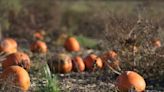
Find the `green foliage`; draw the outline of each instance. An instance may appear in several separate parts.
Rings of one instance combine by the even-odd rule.
[[[49,68],[47,64],[46,64],[43,69],[44,69],[44,74],[43,74],[46,79],[48,83],[42,88],[41,88],[39,92],[41,91],[42,92],[59,92],[58,82],[56,76],[52,75]]]
[[[33,61],[33,65],[35,65],[31,67],[31,75],[35,75],[33,77],[37,79],[38,80],[32,80],[32,82],[35,82],[33,83],[37,85],[31,88],[33,88],[32,91],[33,92],[33,91],[36,92],[59,92],[60,90],[58,83],[58,81],[55,75],[52,75],[50,71],[49,66],[48,66],[46,61],[50,59],[49,58],[52,56],[48,54],[48,55],[41,54],[35,53],[32,54],[31,52],[31,60]]]
[[[85,47],[90,48],[96,48],[97,44],[98,44],[96,40],[94,39],[92,39],[81,35],[76,37],[80,44]]]

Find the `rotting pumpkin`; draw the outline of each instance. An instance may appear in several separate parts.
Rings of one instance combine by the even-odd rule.
[[[133,71],[125,71],[125,72],[118,76],[116,80],[116,85],[121,92],[128,92],[130,89],[135,88],[133,89],[137,92],[143,92],[145,90],[146,84],[144,78],[137,73]]]
[[[20,90],[24,92],[25,92],[29,89],[30,85],[30,78],[28,72],[26,70],[19,66],[11,66],[7,68],[2,72],[2,75],[1,73],[0,78],[2,82],[1,83],[3,84],[0,84],[2,86],[6,84],[7,88],[4,90],[8,91],[6,90],[10,91],[8,90],[12,91],[18,89],[16,90]]]
[[[83,59],[79,56],[77,56],[72,59],[73,69],[75,72],[83,72],[85,69],[85,65]]]
[[[5,60],[2,62],[2,66],[3,70],[10,66],[15,65],[21,66],[22,67],[27,70],[31,69],[30,68],[30,59],[28,55],[26,53],[22,52],[18,52],[11,54],[7,56]]]
[[[70,56],[66,54],[62,53],[57,54],[57,52],[48,62],[48,64],[52,73],[67,73],[71,72],[72,68],[72,60]]]
[[[65,48],[69,51],[80,51],[80,45],[76,38],[74,37],[68,37],[65,42],[64,44]]]
[[[0,43],[0,52],[3,52],[7,54],[11,54],[17,52],[17,43],[14,39],[10,38],[7,38],[3,39]]]

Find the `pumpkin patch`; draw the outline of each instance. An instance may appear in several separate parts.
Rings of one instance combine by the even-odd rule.
[[[0,92],[164,92],[164,49],[163,45],[164,41],[164,2],[152,2],[151,0],[126,2],[126,0],[113,2],[112,0],[36,0],[0,0]]]

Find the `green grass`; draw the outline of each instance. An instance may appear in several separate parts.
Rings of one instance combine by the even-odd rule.
[[[30,89],[35,92],[60,92],[60,88],[58,84],[58,80],[56,76],[51,73],[48,65],[46,61],[48,61],[50,57],[49,53],[48,55],[43,54],[33,53],[31,56],[32,63],[31,72],[30,74],[34,80],[32,79],[31,81],[33,85],[34,82],[35,86]]]
[[[49,68],[47,64],[46,64],[43,69],[44,70],[42,75],[44,76],[44,77],[47,81],[47,83],[44,87],[40,88],[41,89],[37,92],[60,92],[60,90],[58,86],[58,82],[56,76],[52,75]]]
[[[81,36],[76,36],[76,37],[79,42],[81,46],[88,48],[96,48],[98,43],[97,42],[95,39],[93,39],[80,35]]]

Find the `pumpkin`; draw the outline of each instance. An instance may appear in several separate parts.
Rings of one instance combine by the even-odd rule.
[[[12,54],[11,54],[6,57],[6,58],[2,63],[2,68],[5,69],[10,66],[15,65],[21,66],[22,67],[27,70],[31,69],[30,68],[30,59],[28,55],[22,52],[17,52]]]
[[[161,47],[161,41],[158,39],[154,39],[152,42],[154,47],[159,48]]]
[[[144,78],[137,73],[133,71],[125,71],[125,72],[118,76],[116,80],[116,85],[121,92],[128,92],[128,90],[129,90],[133,88],[135,88],[133,89],[137,92],[141,92],[145,90],[146,84]]]
[[[80,51],[80,45],[78,41],[77,41],[75,37],[68,37],[65,42],[64,45],[66,49],[66,50],[71,51]]]
[[[71,72],[72,68],[72,60],[70,56],[66,54],[62,53],[58,53],[60,54],[56,54],[51,58],[52,59],[48,61],[48,66],[49,64],[50,69],[52,72],[53,73],[67,73]]]
[[[30,47],[31,51],[35,53],[46,53],[47,51],[47,46],[45,42],[41,41],[37,41],[33,43],[32,43]]]
[[[18,89],[24,92],[28,90],[30,86],[30,78],[28,72],[26,70],[19,66],[11,66],[7,68],[2,72],[2,75],[1,73],[0,78],[3,80],[1,80],[3,84],[0,84],[3,86],[4,84],[8,84],[5,86],[10,87],[15,87],[15,89],[18,88],[16,89],[20,88]],[[10,89],[12,92],[13,90],[12,88],[7,88],[4,90],[8,90]],[[12,86],[9,86],[10,85]]]
[[[100,69],[103,67],[103,63],[101,59],[101,58],[94,54],[92,54],[88,55],[88,56],[84,58],[84,62],[86,69],[91,70],[95,70],[95,68],[100,68]]]
[[[73,58],[72,63],[73,61],[73,69],[74,71],[83,72],[85,69],[85,65],[83,59],[79,56],[75,56],[77,57]]]
[[[17,52],[17,43],[14,39],[10,38],[7,38],[3,39],[0,43],[0,52],[6,52],[4,53],[9,54]]]

